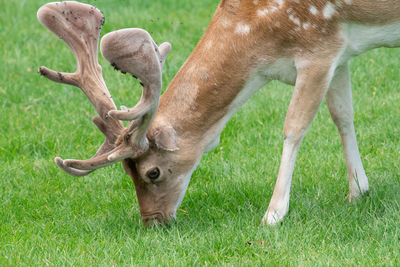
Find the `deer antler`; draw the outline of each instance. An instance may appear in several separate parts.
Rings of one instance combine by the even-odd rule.
[[[133,128],[132,125],[128,131],[130,135],[128,142],[135,146],[142,147],[147,143],[146,132],[152,121],[157,110],[162,86],[162,68],[166,57],[172,46],[168,42],[161,44],[159,48],[148,33],[144,29],[134,29],[123,29],[106,34],[101,41],[101,51],[104,57],[117,69],[124,73],[128,72],[134,77],[140,79],[143,90],[141,98],[138,104],[134,107],[130,109],[125,108],[121,111],[115,110],[111,110],[108,114],[115,119],[124,120],[138,120]],[[111,158],[118,157],[116,153]]]
[[[140,79],[143,86],[143,93],[140,101],[134,108],[121,111],[117,111],[110,94],[103,80],[100,67],[97,60],[97,48],[99,35],[104,19],[100,11],[92,6],[75,2],[48,3],[38,10],[38,20],[67,43],[74,53],[78,63],[76,73],[66,73],[56,72],[45,67],[39,69],[40,74],[56,82],[74,85],[81,88],[97,110],[99,116],[92,119],[102,133],[106,136],[106,140],[93,157],[87,160],[63,160],[57,157],[55,161],[62,170],[72,175],[79,176],[86,175],[94,170],[111,164],[127,158],[136,158],[148,150],[148,141],[146,137],[146,132],[152,121],[157,110],[161,89],[161,72],[164,61],[171,47],[169,43],[163,43],[159,48],[146,31],[139,29],[127,29],[109,33],[102,39],[101,50],[106,59],[111,62],[113,66],[123,72],[127,72]],[[127,129],[123,129],[120,119],[132,120],[131,124]]]
[[[100,11],[92,6],[75,2],[61,2],[59,3],[50,3],[43,6],[39,9],[37,15],[40,22],[59,37],[70,47],[74,54],[77,61],[77,70],[73,73],[56,72],[43,66],[39,68],[39,73],[45,77],[53,81],[73,85],[79,87],[85,94],[94,106],[99,116],[94,117],[93,121],[100,131],[105,135],[106,139],[92,159],[97,159],[114,148],[114,144],[123,129],[121,122],[112,118],[108,115],[108,111],[116,109],[115,105],[103,79],[101,67],[98,63],[97,51],[98,43],[101,27],[104,22],[104,18]],[[55,160],[58,166],[64,171],[75,176],[81,176],[90,173],[90,171],[84,171],[72,168],[66,165],[64,161],[57,157]]]

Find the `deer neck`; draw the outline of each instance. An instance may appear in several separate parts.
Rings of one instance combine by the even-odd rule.
[[[257,67],[264,59],[259,54],[262,47],[257,48],[257,41],[248,38],[253,38],[247,25],[243,25],[233,36],[228,31],[231,27],[233,20],[218,8],[210,25],[202,38],[192,53],[176,75],[161,98],[158,111],[154,121],[154,125],[167,123],[174,128],[181,140],[185,142],[207,145],[210,139],[219,134],[226,122],[247,98],[267,81],[256,77]],[[252,88],[248,90],[242,90],[248,86]]]

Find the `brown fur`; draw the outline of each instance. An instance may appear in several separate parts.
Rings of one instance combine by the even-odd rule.
[[[271,1],[259,1],[256,6],[253,0],[223,0],[219,5],[210,24],[201,40],[162,96],[157,114],[149,132],[161,123],[168,123],[176,129],[182,150],[175,152],[175,157],[195,159],[205,146],[204,138],[209,134],[209,130],[227,113],[229,106],[244,86],[256,65],[269,63],[281,58],[297,59],[302,58],[306,63],[302,68],[298,68],[298,81],[294,95],[288,111],[284,129],[285,138],[291,137],[301,141],[302,134],[307,128],[326,93],[326,87],[330,79],[330,67],[343,45],[343,40],[339,33],[341,23],[350,22],[373,24],[382,24],[399,20],[400,1],[391,1],[389,6],[386,1],[366,1],[354,0],[351,5],[345,4],[344,0],[340,0],[341,6],[335,6],[335,13],[328,19],[324,17],[323,10],[328,0],[300,0],[298,4],[293,0],[286,0],[283,7],[266,17],[259,17],[256,11],[275,3]],[[242,35],[233,33],[238,22],[249,25],[249,33]],[[318,14],[312,15],[310,9],[311,4],[318,9]],[[289,15],[299,19],[300,25],[289,19]],[[146,159],[139,159],[136,166],[140,166]],[[187,167],[180,169],[178,164],[177,174],[183,172]],[[279,182],[274,192],[279,196]],[[227,26],[222,25],[223,19],[229,22]],[[298,114],[298,110],[303,110],[303,114]],[[311,99],[305,103],[303,99]],[[308,22],[308,27],[302,28]],[[142,194],[138,192],[139,200]],[[319,87],[321,91],[314,91]],[[136,180],[143,179],[137,176]]]
[[[280,60],[287,60],[290,69],[296,77],[295,87],[284,125],[284,147],[278,178],[268,211],[263,220],[271,224],[278,222],[288,211],[290,185],[296,156],[302,140],[322,101],[326,96],[329,109],[342,137],[349,177],[350,195],[355,196],[368,191],[368,182],[360,158],[356,141],[352,117],[350,81],[347,59],[379,45],[400,46],[400,38],[389,38],[383,43],[369,38],[364,51],[354,51],[342,62],[341,54],[348,48],[342,31],[345,24],[381,26],[400,21],[400,0],[387,0],[222,0],[201,40],[161,97],[157,112],[152,122],[158,99],[154,92],[161,89],[161,73],[157,71],[155,87],[145,86],[143,98],[149,102],[150,112],[141,114],[142,106],[137,111],[109,111],[115,108],[101,77],[101,69],[97,67],[97,39],[93,39],[88,54],[93,74],[78,83],[76,79],[80,74],[61,74],[41,67],[41,73],[52,80],[80,86],[95,106],[100,116],[94,119],[95,124],[107,137],[106,142],[92,160],[83,161],[55,159],[61,169],[73,175],[86,175],[96,168],[105,166],[114,162],[107,157],[114,155],[112,149],[118,150],[122,156],[124,168],[134,181],[142,218],[147,222],[154,220],[164,222],[174,215],[186,189],[191,174],[199,162],[202,155],[222,128],[223,120],[231,110],[243,89],[249,83],[260,66],[265,67],[270,71],[283,72],[277,65],[282,64]],[[143,72],[142,82],[156,71],[145,72],[139,68],[148,66],[139,56],[152,56],[153,67],[160,71],[170,47],[168,43],[156,48],[147,32],[132,29],[108,34],[102,47],[114,64],[118,59],[123,72]],[[74,2],[47,4],[38,13],[39,19],[59,36],[67,32],[65,40],[73,50],[82,66],[85,62],[85,47],[77,36],[76,25],[65,18],[63,9],[92,10],[92,14],[85,12],[89,22],[84,33],[87,37],[97,34],[103,21],[101,14],[92,7]],[[132,42],[124,42],[122,36],[132,38],[133,42],[140,39],[137,34],[147,38],[147,53],[132,53]],[[136,120],[124,131],[118,119],[128,118]],[[121,42],[127,51],[123,52],[106,45]],[[160,175],[157,180],[145,175],[157,167]],[[130,142],[135,135],[140,136],[140,146],[132,146]],[[278,79],[282,73],[273,73],[268,79]],[[127,54],[131,57],[121,57],[119,53]],[[355,172],[360,180],[354,181]],[[140,132],[136,127],[144,124]],[[143,116],[135,118],[135,113]]]

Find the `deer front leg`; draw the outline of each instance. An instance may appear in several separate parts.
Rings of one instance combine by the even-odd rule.
[[[302,63],[302,68],[298,68],[296,84],[286,117],[284,127],[284,141],[281,162],[278,177],[268,209],[262,220],[262,224],[274,225],[283,219],[287,213],[289,208],[290,188],[296,158],[301,142],[319,107],[326,93],[332,74],[332,64],[314,64],[310,62],[306,64]]]
[[[349,201],[369,191],[368,180],[363,167],[358,149],[354,126],[353,119],[352,96],[349,69],[347,63],[343,66],[338,67],[330,85],[326,98],[327,103],[331,116],[337,127],[341,136],[342,143],[346,161],[349,183],[350,192],[349,197]]]

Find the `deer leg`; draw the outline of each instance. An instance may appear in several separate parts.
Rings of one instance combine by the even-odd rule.
[[[332,69],[331,64],[310,64],[306,65],[302,64],[302,68],[298,70],[297,78],[295,87],[286,117],[284,127],[284,141],[281,162],[278,177],[268,209],[262,220],[262,224],[266,223],[272,226],[282,220],[287,213],[289,208],[290,188],[296,157],[303,138],[308,128],[315,116],[322,101],[325,96],[332,74]]]
[[[350,194],[349,197],[350,201],[364,193],[368,192],[368,180],[363,167],[358,149],[354,126],[353,119],[352,97],[350,77],[348,65],[345,65],[337,68],[337,69],[330,85],[326,98],[327,103],[331,116],[339,131],[341,138],[346,161],[349,183]]]

